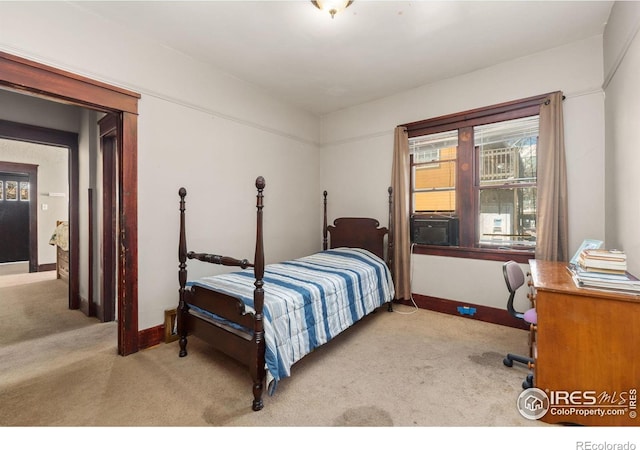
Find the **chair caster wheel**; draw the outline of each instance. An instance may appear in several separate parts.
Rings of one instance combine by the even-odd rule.
[[[512,360],[508,358],[504,358],[503,360],[503,364],[508,367],[512,367],[513,366],[513,362]]]

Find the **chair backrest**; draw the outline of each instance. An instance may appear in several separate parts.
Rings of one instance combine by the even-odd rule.
[[[523,272],[519,265],[514,261],[508,261],[503,264],[503,275],[510,295],[507,302],[507,309],[512,316],[521,319],[523,318],[523,313],[516,311],[513,304],[516,292],[524,283],[525,277]]]

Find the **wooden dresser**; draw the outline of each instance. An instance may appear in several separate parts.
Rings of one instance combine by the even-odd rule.
[[[640,426],[640,419],[636,417],[640,408],[640,296],[576,287],[566,263],[530,260],[530,273],[538,320],[536,336],[534,385],[546,393],[549,399],[549,409],[541,420],[545,422],[612,426],[625,425]]]

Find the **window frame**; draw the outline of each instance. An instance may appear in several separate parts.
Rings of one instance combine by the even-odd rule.
[[[540,107],[551,93],[548,93],[522,99],[401,125],[407,129],[408,138],[458,129],[458,137],[456,193],[456,215],[459,219],[460,238],[458,247],[413,244],[413,253],[501,261],[512,259],[521,263],[526,263],[536,255],[534,250],[483,248],[476,244],[476,232],[479,207],[477,198],[478,188],[478,156],[475,150],[473,127],[481,125],[539,115]],[[410,215],[413,210],[413,195],[410,191]],[[412,177],[411,166],[410,162],[410,177]]]

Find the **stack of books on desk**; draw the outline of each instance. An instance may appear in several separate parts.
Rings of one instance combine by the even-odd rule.
[[[578,264],[570,267],[574,281],[578,287],[594,288],[614,291],[618,292],[635,293],[640,294],[640,279],[633,275],[627,272],[626,253],[616,250],[589,249],[582,252],[578,260]]]
[[[580,254],[578,261],[579,266],[586,271],[605,273],[624,274],[627,269],[627,262],[626,255],[624,252],[617,250],[593,249],[585,249]]]

